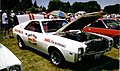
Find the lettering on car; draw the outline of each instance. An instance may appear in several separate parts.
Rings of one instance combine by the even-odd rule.
[[[37,39],[36,41],[37,37],[33,34],[28,34],[28,41],[30,44],[37,45]]]
[[[22,34],[23,34],[23,31],[16,29],[15,28],[15,32]]]
[[[51,43],[55,45],[62,46],[60,47],[65,47],[67,46],[58,42],[56,42],[50,39],[45,38],[44,41]]]

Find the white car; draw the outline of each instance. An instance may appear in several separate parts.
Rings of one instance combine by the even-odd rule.
[[[102,35],[94,33],[87,33],[79,30],[81,29],[86,25],[98,18],[99,14],[100,13],[95,13],[97,14],[87,14],[81,17],[74,21],[69,23],[65,20],[59,19],[40,19],[30,20],[26,22],[22,23],[21,23],[13,28],[13,33],[16,38],[17,38],[18,42],[18,46],[21,48],[25,48],[25,46],[28,46],[38,50],[50,56],[51,61],[54,65],[58,66],[62,66],[66,61],[71,62],[76,62],[80,61],[86,56],[90,55],[94,55],[95,58],[99,57],[101,55],[105,52],[111,49],[111,48],[113,44],[113,39],[109,37]],[[24,17],[23,18],[24,20]]]
[[[5,45],[0,44],[0,71],[22,71],[22,66],[20,60],[8,49],[4,46]]]

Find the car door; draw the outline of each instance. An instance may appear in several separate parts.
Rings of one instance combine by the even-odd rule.
[[[38,21],[31,21],[25,28],[25,35],[27,35],[23,37],[27,40],[25,40],[26,45],[30,46],[31,47],[41,51],[42,50],[41,45],[43,44],[39,41],[42,41],[44,36],[43,35],[42,30],[40,24],[40,22]]]

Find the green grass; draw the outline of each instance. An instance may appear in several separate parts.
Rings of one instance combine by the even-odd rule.
[[[3,37],[2,31],[0,34],[0,43],[1,43],[7,47],[9,49],[19,58],[22,63],[23,69],[25,71],[97,71],[95,70],[100,71],[119,71],[119,49],[117,49],[113,47],[112,50],[108,51],[110,52],[105,53],[103,57],[97,60],[89,60],[87,59],[86,61],[78,63],[67,63],[66,67],[65,65],[64,68],[59,68],[51,64],[48,56],[42,53],[37,51],[30,48],[27,48],[27,50],[18,49],[20,48],[17,46],[17,42],[16,38],[9,38],[5,39],[1,38]]]

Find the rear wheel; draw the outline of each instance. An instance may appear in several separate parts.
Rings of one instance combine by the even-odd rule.
[[[23,41],[20,37],[17,38],[18,42],[18,45],[20,49],[24,49],[25,45]]]
[[[64,58],[60,52],[56,50],[53,50],[52,52],[51,50],[50,57],[52,64],[54,64],[54,65],[59,67],[63,67],[64,62],[65,62]]]

